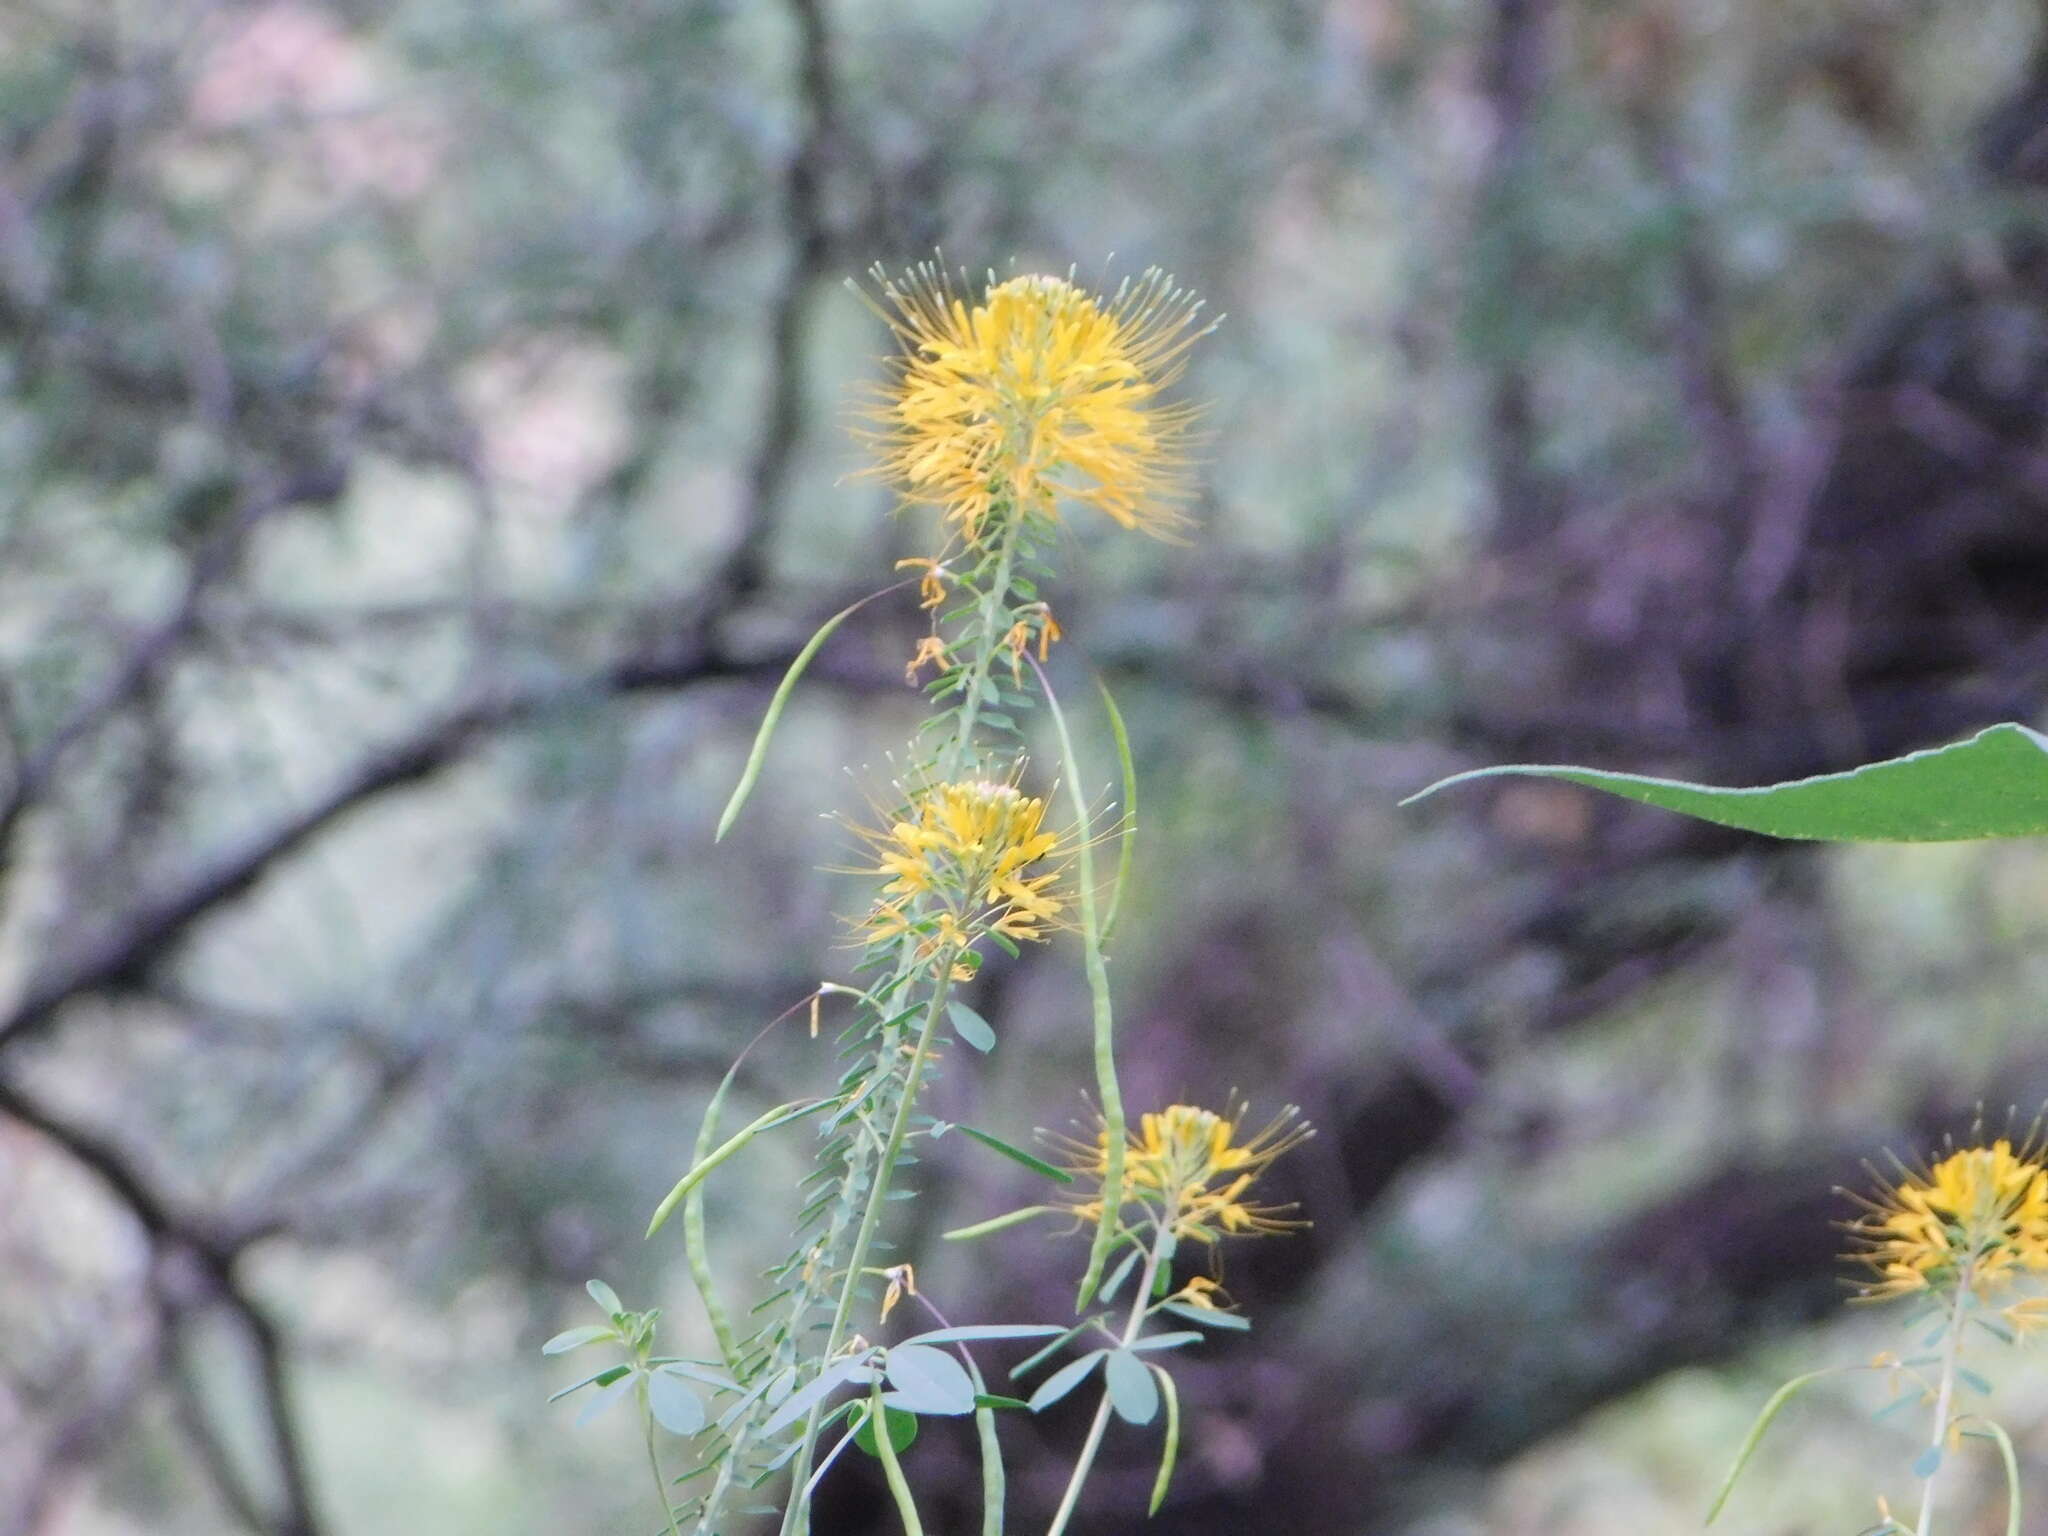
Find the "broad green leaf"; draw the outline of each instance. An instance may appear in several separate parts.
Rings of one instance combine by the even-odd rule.
[[[1779,838],[1836,842],[1936,842],[2048,835],[2048,738],[2020,724],[1994,725],[1966,741],[1868,765],[1853,770],[1756,788],[1727,788],[1565,765],[1511,765],[1474,770],[1439,781],[1401,803],[1408,804],[1451,786],[1478,779],[1512,775],[1543,777],[1574,783],[1703,820]]]
[[[615,1328],[607,1325],[589,1325],[566,1330],[550,1338],[541,1348],[542,1354],[550,1356],[566,1353],[601,1340],[618,1340],[619,1336]]]
[[[908,1343],[889,1349],[885,1367],[887,1378],[902,1406],[918,1414],[963,1415],[973,1411],[975,1390],[967,1371],[951,1353],[928,1344]]]
[[[1114,1350],[1107,1355],[1105,1363],[1106,1384],[1113,1408],[1119,1417],[1134,1425],[1148,1424],[1157,1414],[1160,1402],[1160,1392],[1152,1372],[1140,1357],[1127,1348]]]
[[[1932,1478],[1939,1469],[1943,1458],[1943,1452],[1941,1446],[1929,1446],[1916,1458],[1911,1470],[1914,1477],[1924,1480]]]
[[[1034,1412],[1042,1411],[1067,1395],[1082,1383],[1109,1351],[1098,1349],[1068,1363],[1043,1382],[1029,1400],[1029,1407]]]
[[[609,1315],[615,1316],[624,1312],[623,1306],[615,1292],[603,1280],[593,1279],[586,1283],[586,1290],[593,1300]]]
[[[905,1409],[884,1404],[882,1411],[884,1423],[891,1447],[900,1454],[916,1440],[920,1428],[916,1414]],[[870,1456],[879,1456],[879,1447],[876,1440],[873,1413],[868,1413],[853,1436],[855,1445]]]
[[[957,1036],[965,1043],[977,1051],[985,1054],[993,1050],[996,1043],[996,1033],[982,1016],[962,1002],[950,1001],[947,1010]]]
[[[693,1436],[704,1428],[707,1420],[703,1403],[684,1381],[672,1374],[658,1370],[648,1377],[648,1406],[655,1420],[671,1433],[684,1437]]]

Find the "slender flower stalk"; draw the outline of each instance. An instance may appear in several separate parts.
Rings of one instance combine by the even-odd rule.
[[[1965,1331],[1965,1308],[1972,1293],[1973,1261],[1966,1260],[1961,1268],[1950,1305],[1933,1414],[1933,1427],[1929,1454],[1932,1462],[1926,1479],[1916,1536],[1932,1536],[1937,1491],[1948,1445],[1953,1433],[1952,1420],[1954,1393]]]

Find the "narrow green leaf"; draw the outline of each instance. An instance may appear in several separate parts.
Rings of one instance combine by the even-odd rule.
[[[563,1354],[602,1340],[619,1340],[617,1329],[607,1325],[589,1325],[566,1330],[550,1338],[541,1348],[541,1354],[548,1356]]]
[[[1842,1372],[1843,1368],[1827,1368],[1795,1377],[1779,1388],[1766,1403],[1748,1433],[1707,1514],[1705,1523],[1710,1525],[1720,1513],[1743,1470],[1775,1417],[1799,1392],[1816,1381]]]
[[[594,1373],[551,1394],[545,1401],[552,1403],[591,1385],[606,1386],[626,1375],[631,1374],[632,1366],[625,1364],[617,1364]]]
[[[986,1054],[994,1049],[996,1042],[995,1032],[982,1016],[962,1002],[956,1000],[948,1003],[948,1013],[956,1034],[963,1042],[979,1052]]]
[[[1049,1343],[1013,1368],[1009,1373],[1012,1380],[1018,1380],[1030,1373],[1067,1343],[1091,1326],[1095,1319],[1085,1318],[1063,1331]]]
[[[626,1310],[615,1292],[603,1280],[593,1279],[586,1283],[586,1291],[597,1304],[610,1316],[617,1316]]]
[[[1140,1357],[1126,1347],[1109,1352],[1105,1361],[1106,1384],[1113,1408],[1119,1417],[1134,1425],[1148,1424],[1157,1414],[1160,1403],[1160,1393],[1152,1372]]]
[[[858,1356],[839,1361],[827,1367],[813,1381],[791,1393],[779,1404],[760,1430],[763,1435],[772,1435],[794,1423],[841,1386],[848,1384],[871,1385],[879,1377],[865,1359]]]
[[[1252,1325],[1250,1319],[1236,1313],[1207,1309],[1181,1302],[1169,1301],[1162,1304],[1160,1309],[1208,1328],[1235,1331],[1249,1331]]]
[[[1074,1175],[986,1132],[963,1124],[954,1127],[961,1133],[1030,1169],[1063,1184],[1074,1183]]]
[[[843,622],[868,603],[910,584],[903,582],[864,597],[830,617],[799,651],[775,690],[752,744],[739,781],[722,812],[713,841],[722,841],[734,823],[756,784],[765,761],[769,743],[797,683],[823,645]]]
[[[1839,842],[1934,842],[2048,835],[2048,739],[2023,725],[2008,723],[1990,727],[1966,741],[1867,765],[1849,771],[1754,788],[1727,788],[1565,765],[1512,765],[1480,769],[1446,778],[1401,802],[1406,805],[1453,785],[1507,774],[1559,779],[1715,823],[1787,839]]]
[[[1168,1372],[1156,1365],[1153,1369],[1166,1407],[1166,1428],[1160,1463],[1148,1506],[1148,1517],[1156,1515],[1166,1496],[1177,1461],[1180,1436],[1180,1410],[1176,1385]]]
[[[585,1405],[575,1421],[578,1428],[588,1425],[610,1410],[632,1392],[636,1384],[632,1373],[629,1368],[625,1375],[606,1386]]]
[[[1131,1274],[1141,1255],[1141,1251],[1134,1247],[1109,1273],[1100,1286],[1097,1295],[1099,1300],[1106,1304],[1114,1301],[1124,1282]]]
[[[976,1393],[976,1407],[994,1410],[1029,1410],[1029,1404],[1025,1400],[997,1394]]]
[[[1062,1399],[1085,1381],[1109,1351],[1098,1348],[1070,1362],[1044,1381],[1028,1400],[1028,1407],[1036,1414]]]
[[[1146,1336],[1134,1341],[1127,1347],[1134,1352],[1150,1352],[1176,1349],[1201,1340],[1203,1335],[1197,1331],[1177,1331]]]
[[[904,1344],[932,1344],[1048,1337],[1058,1335],[1066,1330],[1054,1325],[965,1325],[943,1328],[921,1333],[903,1341]]]

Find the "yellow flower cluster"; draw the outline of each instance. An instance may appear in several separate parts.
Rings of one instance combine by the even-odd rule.
[[[1851,1258],[1873,1270],[1876,1279],[1862,1289],[1859,1299],[1876,1300],[1962,1287],[1983,1298],[2011,1282],[2019,1272],[2048,1270],[2048,1174],[2030,1146],[2016,1151],[2009,1140],[1999,1139],[1992,1146],[1960,1149],[1925,1172],[1909,1172],[1880,1190],[1877,1198],[1860,1200],[1865,1210],[1846,1227],[1857,1247]]]
[[[1029,274],[994,286],[970,309],[937,268],[914,268],[900,284],[883,278],[884,317],[900,343],[891,382],[873,413],[882,474],[908,502],[935,506],[967,545],[978,546],[1007,515],[1055,511],[1061,500],[1092,506],[1125,527],[1163,535],[1182,521],[1173,506],[1185,493],[1183,470],[1192,418],[1188,409],[1160,404],[1159,393],[1179,375],[1197,330],[1198,302],[1155,269],[1102,302],[1065,279]]]
[[[1058,923],[1066,904],[1058,892],[1063,872],[1061,834],[1044,828],[1045,802],[1004,781],[969,780],[931,784],[915,792],[907,814],[884,831],[863,833],[880,857],[872,872],[890,877],[864,926],[875,937],[894,937],[922,923],[931,923],[934,947],[963,951],[984,933],[998,933],[1012,940],[1042,940]]]
[[[1313,1133],[1291,1105],[1240,1143],[1241,1105],[1225,1115],[1194,1105],[1177,1104],[1142,1116],[1139,1129],[1128,1141],[1124,1171],[1124,1200],[1142,1207],[1152,1221],[1169,1224],[1175,1237],[1213,1243],[1217,1237],[1287,1232],[1306,1224],[1287,1215],[1294,1207],[1252,1204],[1246,1198],[1257,1179],[1274,1160]],[[1105,1131],[1091,1145],[1061,1138],[1074,1158],[1074,1171],[1099,1180],[1106,1174],[1108,1145]],[[1100,1198],[1074,1207],[1084,1221],[1100,1220]]]

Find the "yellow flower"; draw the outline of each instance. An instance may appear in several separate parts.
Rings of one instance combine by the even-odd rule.
[[[936,635],[928,635],[921,638],[916,649],[905,670],[905,683],[914,685],[918,680],[920,673],[925,666],[931,665],[943,670],[952,665],[952,659],[942,639]]]
[[[1268,1164],[1313,1134],[1294,1107],[1286,1107],[1255,1134],[1238,1141],[1244,1106],[1234,1104],[1227,1115],[1190,1105],[1178,1104],[1142,1116],[1138,1130],[1128,1141],[1124,1171],[1124,1202],[1141,1208],[1144,1219],[1169,1224],[1175,1236],[1210,1243],[1222,1236],[1282,1233],[1307,1225],[1288,1215],[1295,1207],[1252,1204],[1245,1198]],[[1106,1129],[1091,1144],[1056,1136],[1070,1154],[1074,1171],[1100,1181],[1106,1174],[1108,1140]],[[1100,1221],[1100,1197],[1074,1207],[1084,1221]]]
[[[1060,833],[1045,828],[1045,802],[1003,781],[968,780],[930,784],[914,792],[907,812],[884,832],[861,832],[879,857],[871,872],[889,876],[882,897],[863,925],[875,936],[888,937],[922,926],[934,937],[937,947],[962,950],[990,931],[1014,940],[1043,940],[1058,923],[1066,904],[1060,892],[1064,850]]]
[[[1195,1276],[1168,1299],[1205,1311],[1223,1311],[1229,1299],[1218,1280],[1204,1276]]]
[[[942,561],[921,557],[910,557],[896,561],[895,569],[917,569],[923,573],[919,578],[920,606],[926,609],[936,609],[946,601],[945,579],[952,574]]]
[[[880,475],[895,484],[906,502],[935,506],[969,546],[982,544],[992,522],[1005,516],[1054,511],[1061,500],[1092,506],[1125,527],[1163,535],[1178,525],[1192,413],[1160,402],[1161,391],[1179,377],[1188,347],[1208,328],[1196,326],[1200,303],[1155,268],[1103,301],[1061,278],[1030,274],[992,286],[971,310],[939,269],[928,263],[911,270],[900,284],[876,272],[888,310],[878,309],[900,343],[890,382],[874,412]]]
[[[1859,1299],[1876,1300],[1965,1286],[1981,1298],[2009,1283],[2019,1271],[2048,1270],[2048,1176],[2030,1143],[2017,1151],[2002,1137],[1990,1146],[1957,1150],[1926,1172],[1903,1170],[1898,1181],[1885,1183],[1873,1200],[1858,1197],[1864,1211],[1845,1226],[1857,1248],[1850,1258],[1874,1271],[1875,1279],[1860,1290]]]

